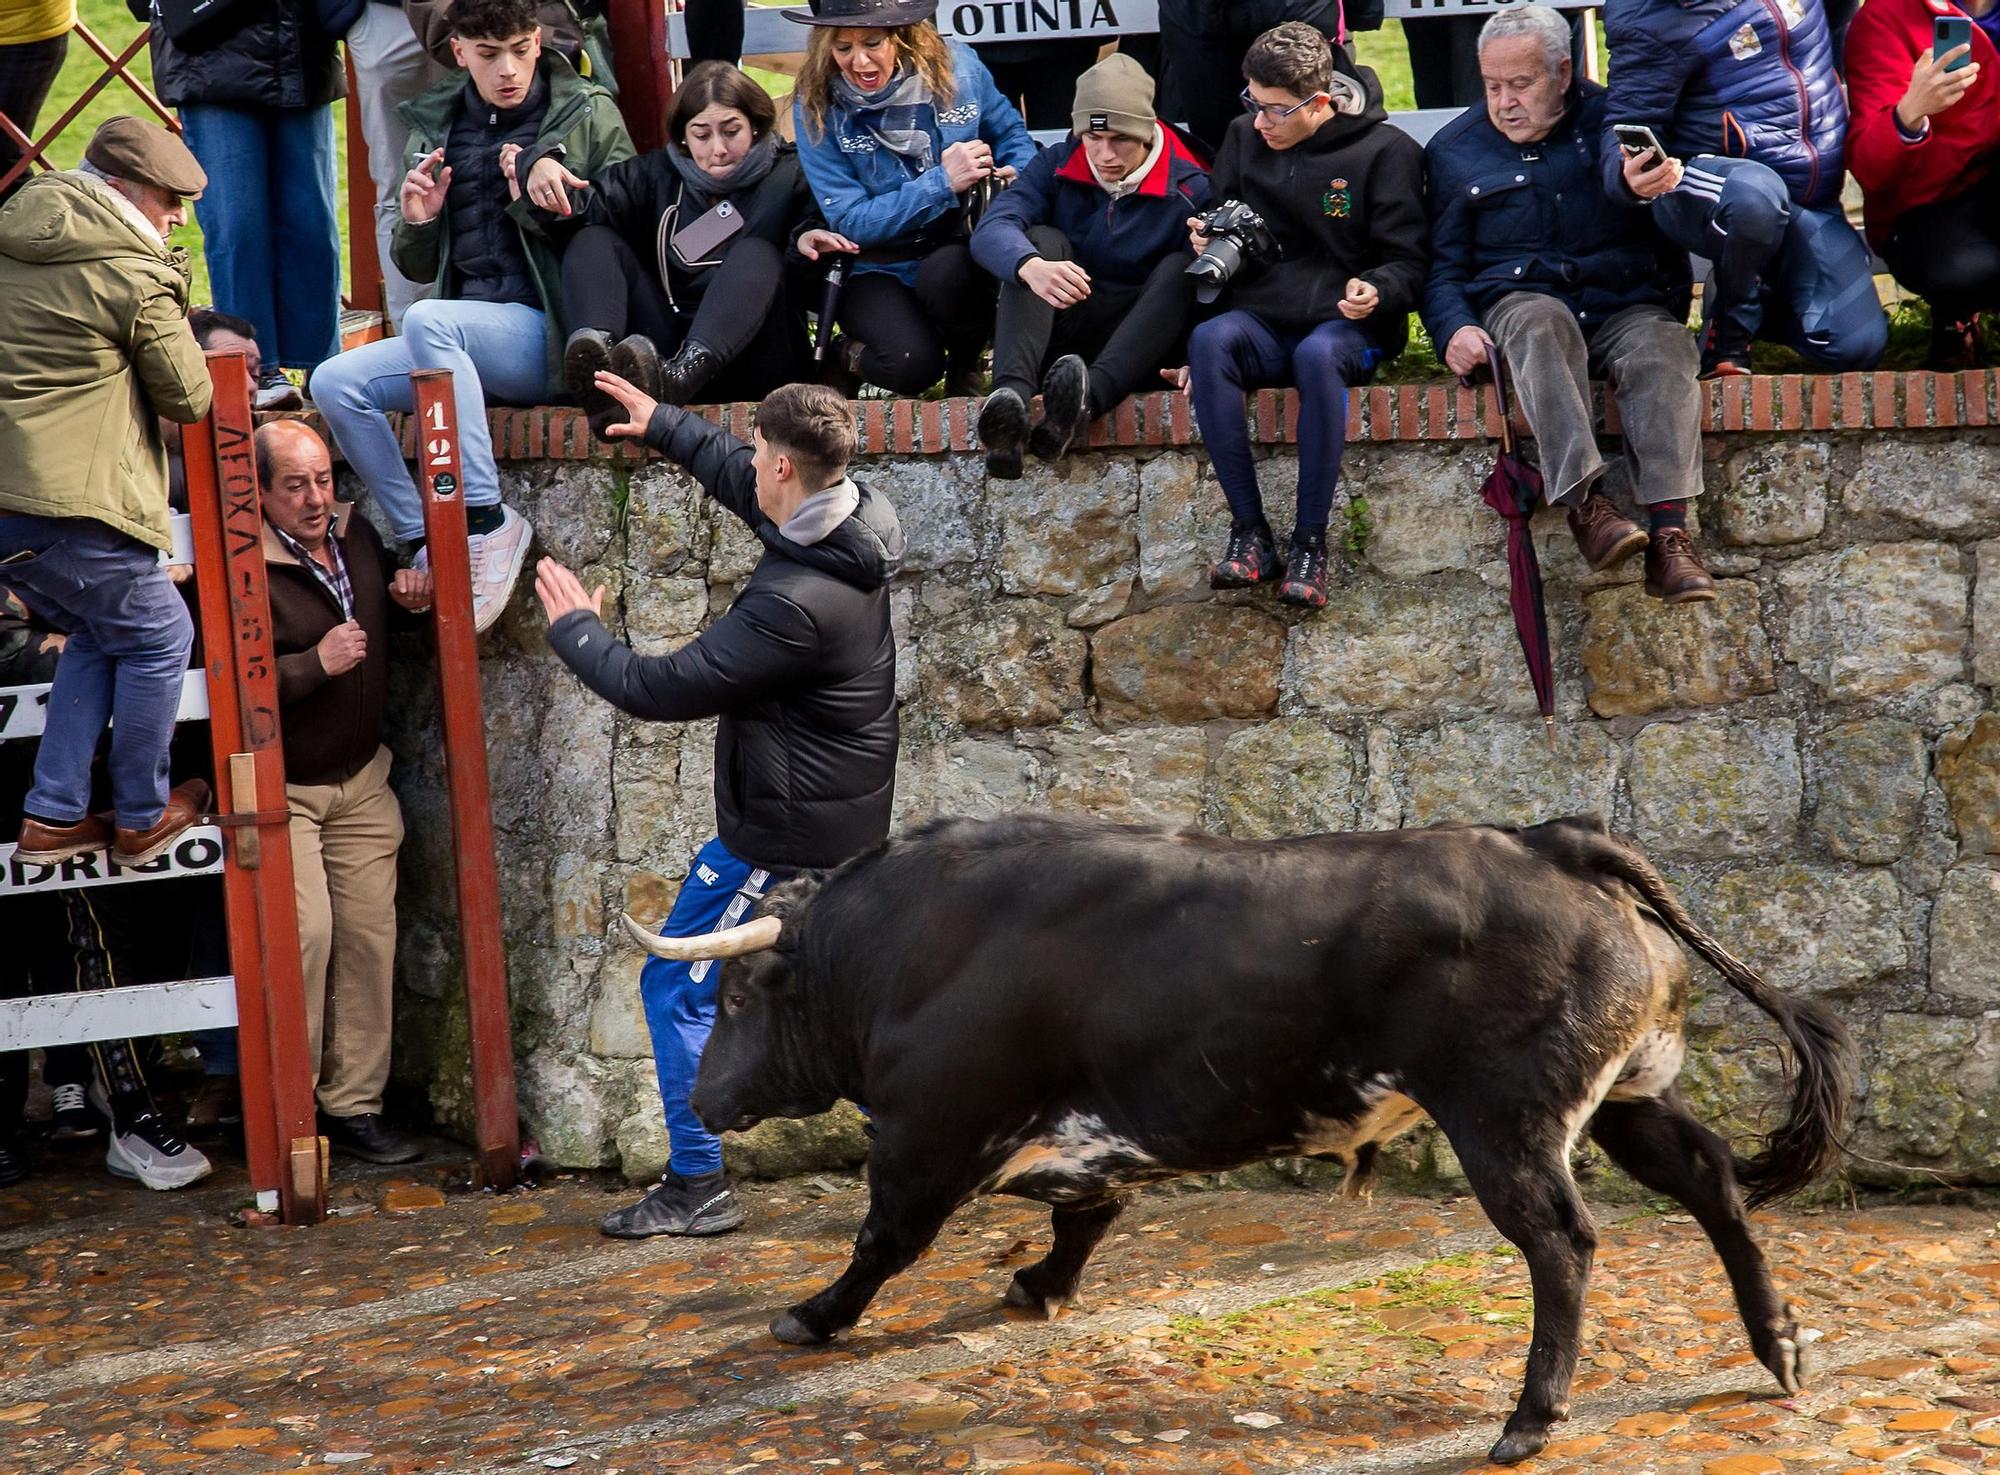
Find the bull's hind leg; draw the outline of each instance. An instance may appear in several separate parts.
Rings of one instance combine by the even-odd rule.
[[[1591,1135],[1617,1165],[1645,1187],[1672,1197],[1687,1208],[1711,1239],[1727,1272],[1755,1353],[1788,1394],[1800,1391],[1801,1371],[1797,1324],[1790,1309],[1776,1294],[1764,1256],[1752,1237],[1734,1176],[1734,1158],[1730,1147],[1687,1112],[1675,1090],[1657,1099],[1604,1102],[1591,1123]]]
[[[1475,1141],[1455,1136],[1451,1138],[1479,1203],[1497,1229],[1519,1248],[1530,1271],[1533,1296],[1533,1332],[1521,1396],[1489,1458],[1498,1464],[1514,1463],[1534,1455],[1547,1444],[1550,1426],[1569,1417],[1571,1384],[1578,1357],[1585,1289],[1597,1241],[1594,1226],[1575,1186],[1561,1144],[1536,1148],[1520,1141]]]
[[[1085,1207],[1052,1205],[1053,1244],[1044,1259],[1017,1271],[1004,1296],[1005,1304],[1036,1310],[1048,1318],[1073,1298],[1082,1270],[1097,1244],[1126,1206],[1123,1198],[1113,1197]]]

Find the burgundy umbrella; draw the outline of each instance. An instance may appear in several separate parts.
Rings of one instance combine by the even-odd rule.
[[[1527,463],[1515,442],[1504,365],[1497,346],[1488,344],[1487,357],[1501,422],[1500,449],[1493,469],[1481,486],[1482,499],[1508,521],[1507,551],[1510,580],[1509,603],[1550,746],[1554,748],[1554,676],[1541,574],[1530,528],[1530,518],[1543,495],[1543,479],[1539,470]]]

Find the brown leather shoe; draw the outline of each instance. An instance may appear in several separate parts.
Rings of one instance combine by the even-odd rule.
[[[209,803],[210,791],[206,781],[191,779],[175,786],[160,820],[142,832],[119,827],[111,859],[120,866],[129,868],[143,865],[164,853],[180,835],[198,820]]]
[[[1593,571],[1601,572],[1616,565],[1648,544],[1648,534],[1637,523],[1621,514],[1607,496],[1593,489],[1579,507],[1571,507],[1566,514],[1568,524],[1581,554]]]
[[[1645,592],[1670,604],[1715,600],[1716,585],[1697,557],[1691,536],[1685,528],[1667,527],[1654,533],[1646,551],[1645,570]]]
[[[63,826],[52,825],[24,817],[15,853],[20,860],[46,865],[109,847],[113,842],[112,826],[103,815],[90,814],[76,824]]]
[[[216,1133],[231,1127],[240,1127],[242,1123],[240,1079],[236,1074],[224,1075],[204,1075],[201,1086],[188,1107],[186,1126],[190,1135]]]

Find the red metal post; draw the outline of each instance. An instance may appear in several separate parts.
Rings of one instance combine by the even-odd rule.
[[[317,1134],[304,1000],[261,515],[252,444],[251,388],[242,352],[208,354],[215,404],[209,419],[184,429],[183,442],[192,519],[219,815],[224,816],[228,848],[224,877],[232,971],[236,980],[245,1134],[253,1186],[261,1198],[275,1191],[285,1223],[315,1223],[326,1211],[326,1143]]]
[[[452,817],[480,1182],[502,1192],[514,1186],[519,1156],[519,1130],[508,993],[497,889],[497,878],[464,507],[450,370],[418,370],[411,374],[419,426],[417,463],[424,502],[426,544],[434,580],[433,613],[446,770]]]
[[[674,90],[668,49],[665,0],[608,0],[607,17],[611,34],[621,111],[636,150],[645,153],[665,146],[665,115]]]
[[[345,108],[348,182],[347,212],[349,229],[350,275],[347,305],[356,310],[374,312],[387,311],[376,234],[376,192],[368,155],[367,142],[361,126],[360,94],[350,51],[346,60],[349,105]]]

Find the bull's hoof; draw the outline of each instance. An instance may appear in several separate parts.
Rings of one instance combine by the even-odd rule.
[[[1759,1349],[1760,1360],[1773,1375],[1785,1394],[1795,1395],[1802,1391],[1805,1368],[1798,1324],[1787,1315],[1787,1319],[1772,1326],[1765,1346]]]
[[[1548,1444],[1548,1431],[1544,1429],[1507,1430],[1490,1450],[1488,1458],[1494,1464],[1513,1464],[1529,1458],[1540,1452]]]
[[[819,1345],[831,1340],[831,1333],[818,1331],[790,1308],[776,1315],[768,1329],[776,1339],[786,1344],[804,1346]]]
[[[1045,1319],[1053,1320],[1070,1298],[1057,1294],[1046,1294],[1024,1281],[1024,1271],[1016,1274],[1009,1284],[1003,1298],[1004,1305],[1035,1311]]]

